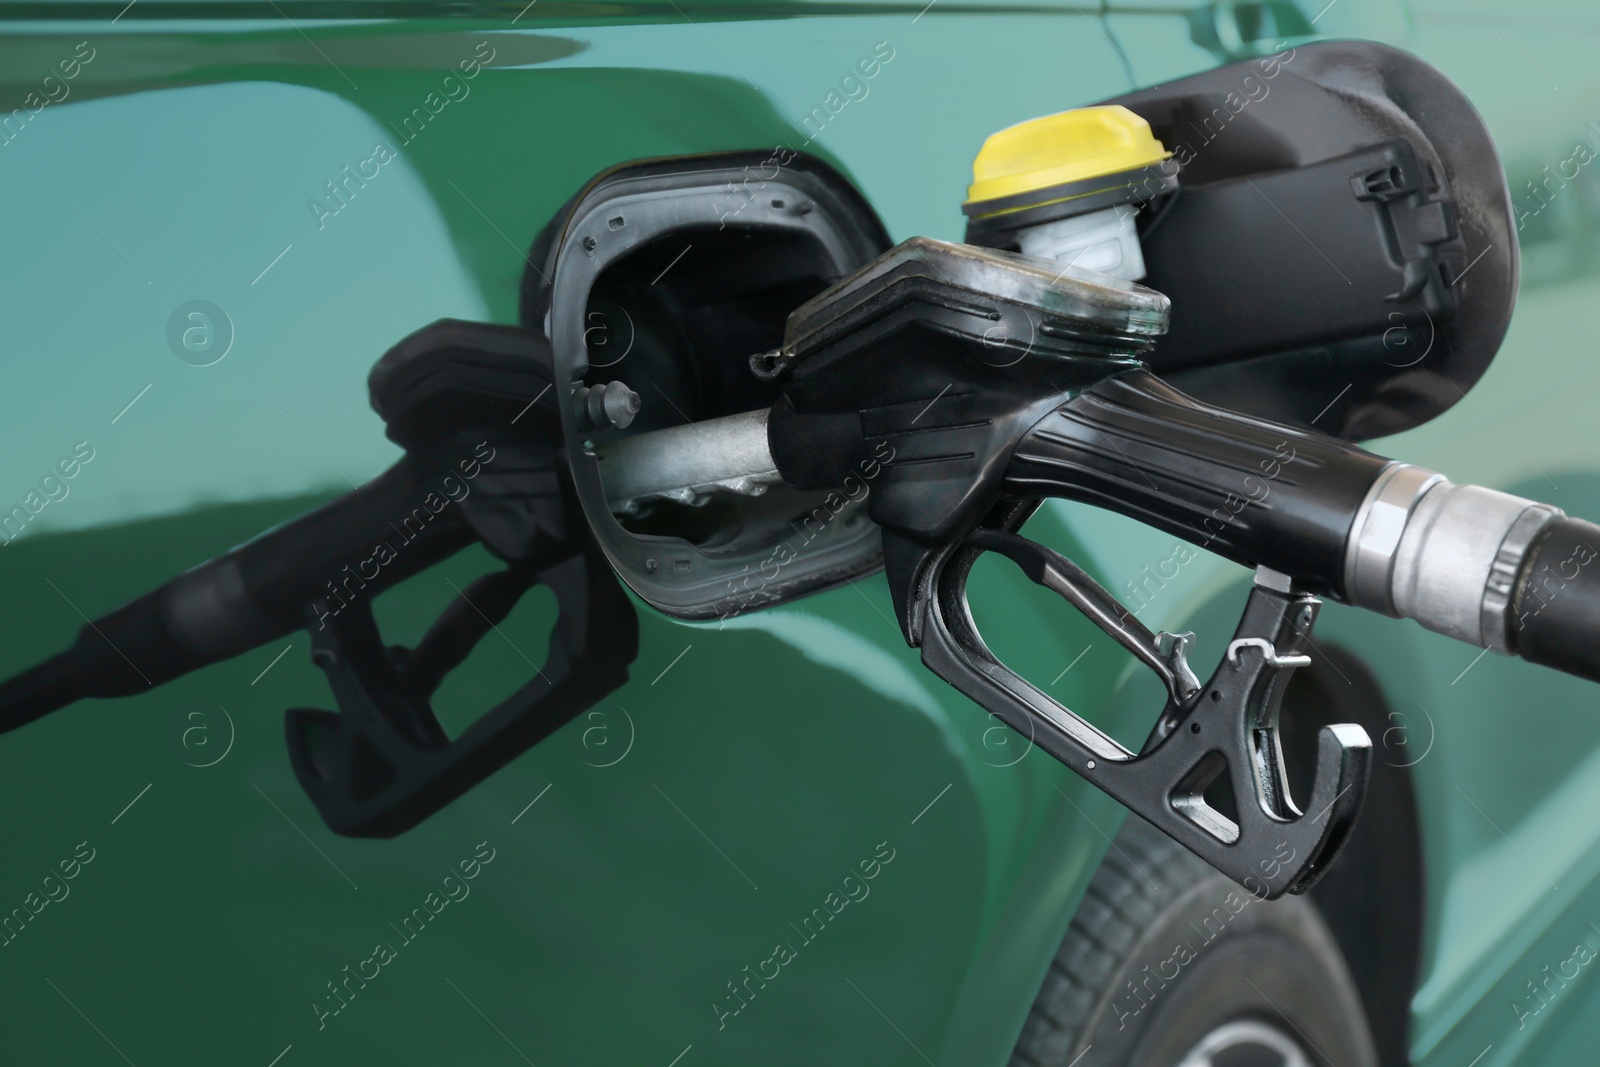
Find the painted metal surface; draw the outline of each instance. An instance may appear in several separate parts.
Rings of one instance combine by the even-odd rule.
[[[295,784],[282,748],[282,709],[328,703],[303,636],[130,700],[73,706],[0,744],[0,908],[26,914],[0,949],[0,1047],[7,1062],[328,1063],[1003,1063],[1048,960],[1122,812],[926,673],[894,632],[880,578],[722,625],[681,625],[641,606],[642,648],[631,685],[418,830],[394,841],[351,841],[328,834]],[[63,645],[88,617],[384,468],[395,457],[365,399],[365,371],[401,335],[444,315],[514,323],[524,253],[543,221],[592,173],[627,158],[784,145],[824,154],[860,185],[898,238],[958,236],[971,155],[989,132],[1021,119],[1213,65],[1175,9],[805,4],[722,9],[572,4],[401,18],[328,22],[224,5],[140,6],[112,23],[12,22],[1,42],[0,199],[5,205],[0,502],[29,516],[0,535],[0,670],[15,671]],[[1423,812],[1429,888],[1428,955],[1413,1014],[1419,1063],[1580,1063],[1596,1036],[1589,969],[1575,946],[1600,947],[1600,836],[1587,817],[1600,790],[1600,722],[1589,686],[1383,620],[1331,607],[1318,632],[1370,661],[1402,719]],[[1504,354],[1465,404],[1378,450],[1595,517],[1600,501],[1585,424],[1600,373],[1586,357],[1595,282],[1581,237],[1596,186],[1580,164],[1563,183],[1519,192],[1532,228],[1571,218],[1529,246],[1529,280]],[[1580,73],[1600,23],[1586,8],[1398,9],[1343,0],[1318,17],[1318,32],[1381,37],[1430,57],[1481,102],[1517,179],[1560,168],[1600,115]],[[974,609],[998,650],[1126,743],[1148,728],[1149,698],[1091,628],[999,564],[981,571]],[[1122,521],[1053,504],[1028,529],[1122,590],[1147,574],[1141,619],[1173,629],[1241,596],[1240,576]],[[525,605],[441,697],[458,716],[515,686],[541,657],[550,604]],[[377,605],[388,632],[411,641],[482,556],[419,578]],[[1197,664],[1221,651],[1203,627]]]

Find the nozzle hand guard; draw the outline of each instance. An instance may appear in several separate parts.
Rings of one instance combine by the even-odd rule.
[[[1320,602],[1272,571],[1259,574],[1228,653],[1204,687],[1198,684],[1183,657],[1182,635],[1164,644],[1132,616],[1084,572],[1059,554],[1011,531],[1033,508],[1012,500],[958,543],[928,554],[909,544],[889,551],[920,558],[920,566],[890,568],[895,597],[917,603],[918,639],[924,665],[1047,752],[1265,900],[1307,890],[1338,855],[1359,813],[1370,769],[1371,743],[1361,726],[1343,725],[1322,727],[1307,817],[1293,802],[1278,741],[1278,714],[1289,675],[1310,660],[1303,655]],[[1168,699],[1140,753],[1129,750],[997,660],[981,638],[967,605],[966,584],[972,565],[986,550],[1005,555],[1033,581],[1063,596],[1162,679]],[[1204,792],[1225,771],[1230,773],[1237,822],[1207,804]],[[906,569],[916,572],[917,589],[904,587]]]

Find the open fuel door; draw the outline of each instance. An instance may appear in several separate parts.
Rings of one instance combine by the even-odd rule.
[[[631,162],[598,174],[552,219],[534,245],[523,293],[522,322],[549,337],[557,377],[590,398],[622,381],[641,397],[639,415],[624,427],[610,422],[601,403],[571,404],[565,414],[565,443],[575,489],[598,543],[631,588],[654,607],[677,618],[721,618],[782,603],[870,574],[882,565],[881,537],[864,509],[875,468],[842,473],[837,484],[818,490],[798,490],[775,481],[762,448],[740,475],[663,494],[625,491],[603,468],[602,456],[629,439],[656,430],[655,445],[628,456],[629,474],[646,475],[645,467],[692,466],[695,450],[729,448],[697,424],[743,413],[761,418],[780,393],[780,384],[751,374],[750,356],[780,347],[790,312],[878,256],[891,245],[883,225],[855,187],[825,162],[788,148]],[[658,431],[680,430],[665,448]]]

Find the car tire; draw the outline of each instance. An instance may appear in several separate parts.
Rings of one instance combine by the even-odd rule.
[[[1141,820],[1130,816],[1088,888],[1029,1013],[1010,1063],[1017,1067],[1376,1067],[1377,1060],[1358,992],[1333,937],[1314,905],[1302,896],[1262,901]]]

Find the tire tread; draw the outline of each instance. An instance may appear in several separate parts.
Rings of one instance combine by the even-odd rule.
[[[1025,1022],[1009,1063],[1011,1067],[1058,1067],[1067,1063],[1092,1019],[1096,1005],[1128,951],[1173,896],[1212,870],[1197,857],[1137,817],[1129,817],[1084,895]]]

